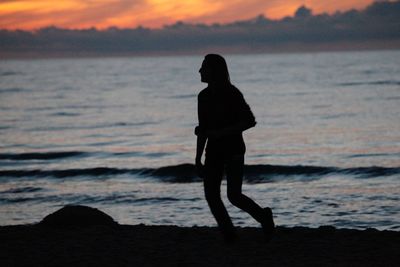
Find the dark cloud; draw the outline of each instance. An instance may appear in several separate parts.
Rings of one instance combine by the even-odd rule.
[[[392,2],[384,2],[380,1],[372,4],[362,11],[351,10],[330,15],[326,14],[313,15],[312,11],[304,6],[299,7],[294,16],[284,18],[280,20],[271,20],[261,15],[253,19],[224,24],[215,24],[209,25],[178,22],[160,29],[148,29],[140,27],[133,29],[126,29],[110,28],[102,31],[94,29],[78,30],[68,30],[52,27],[43,29],[34,33],[22,31],[0,31],[0,48],[3,54],[11,53],[60,54],[96,54],[100,55],[115,54],[170,53],[187,53],[213,50],[245,52],[286,49],[284,47],[310,47],[327,46],[340,43],[347,43],[360,44],[394,42],[398,45],[400,41],[400,1]]]

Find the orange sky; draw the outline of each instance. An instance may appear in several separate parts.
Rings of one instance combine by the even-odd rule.
[[[52,25],[64,28],[87,28],[91,27],[104,28],[115,26],[122,28],[131,28],[140,25],[154,28],[173,23],[179,20],[196,23],[200,22],[207,23],[217,22],[222,23],[252,18],[260,14],[276,19],[292,15],[299,6],[304,5],[312,9],[314,14],[326,12],[331,13],[337,10],[343,11],[354,8],[361,9],[375,1],[373,0],[347,0],[343,1],[331,0],[178,0],[69,0],[0,0],[0,29],[23,29],[32,30]]]

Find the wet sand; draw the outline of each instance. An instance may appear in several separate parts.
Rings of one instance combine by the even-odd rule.
[[[260,228],[238,228],[238,240],[233,244],[225,244],[217,229],[208,227],[191,227],[130,225],[53,228],[36,225],[0,226],[0,266],[189,266],[351,266],[400,266],[400,232],[390,231],[378,231],[374,229],[358,230],[336,229],[332,227],[322,227],[315,229],[298,227],[292,228],[278,227],[274,238],[265,244]]]

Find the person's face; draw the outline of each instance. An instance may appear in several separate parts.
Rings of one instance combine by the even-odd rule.
[[[208,83],[211,81],[211,71],[208,65],[207,64],[206,60],[203,60],[201,68],[200,67],[199,71],[201,78],[201,82]]]

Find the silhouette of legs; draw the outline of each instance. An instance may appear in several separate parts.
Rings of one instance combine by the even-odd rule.
[[[262,224],[266,221],[266,215],[265,210],[248,197],[242,193],[243,172],[244,164],[244,155],[234,155],[226,158],[222,157],[206,157],[205,164],[205,171],[204,184],[205,196],[212,213],[216,220],[221,231],[226,239],[231,239],[234,235],[234,227],[230,217],[221,199],[220,190],[222,180],[225,168],[227,179],[227,193],[229,201],[235,206],[250,214],[253,218]]]
[[[232,239],[234,235],[234,227],[230,217],[222,201],[220,193],[220,188],[223,176],[224,168],[224,164],[223,160],[215,158],[211,160],[210,158],[206,157],[205,164],[205,176],[203,180],[204,186],[205,196],[211,211],[221,231],[226,239]]]
[[[226,167],[227,189],[227,195],[230,202],[235,206],[250,214],[256,221],[262,223],[264,219],[264,212],[262,208],[251,199],[242,193],[243,172],[244,164],[244,155],[236,155],[229,157],[226,161]]]
[[[262,208],[251,199],[242,193],[243,170],[244,166],[244,155],[235,155],[226,159],[226,165],[227,187],[228,198],[233,205],[239,208],[248,213],[257,221],[261,224],[263,229],[265,240],[268,241],[271,239],[275,228],[272,211],[269,207]]]

